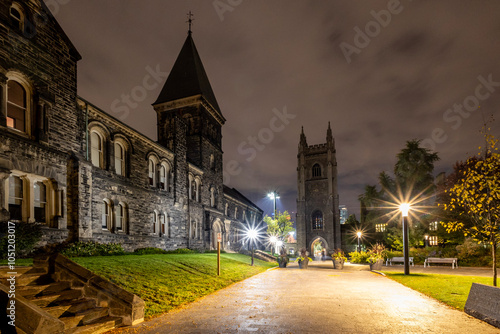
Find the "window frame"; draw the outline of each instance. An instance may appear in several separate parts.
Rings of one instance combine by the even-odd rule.
[[[28,80],[21,74],[17,72],[10,72],[6,74],[7,79],[4,87],[3,87],[5,95],[5,101],[3,107],[5,108],[6,123],[7,121],[6,127],[11,131],[28,136],[32,134],[33,127],[32,120],[33,98],[33,90],[29,80]],[[11,80],[21,86],[24,91],[25,96],[24,119],[24,131],[20,130],[8,125],[9,113],[8,114],[9,105],[16,107],[21,107],[16,104],[9,101],[9,89],[8,87]]]
[[[311,213],[312,225],[312,230],[323,230],[324,228],[324,216],[322,211],[320,210],[314,210],[312,214]],[[320,221],[318,223],[318,219],[319,217]]]
[[[114,155],[115,173],[118,175],[122,176],[126,176],[127,174],[126,162],[127,156],[127,150],[124,144],[120,141],[115,140],[114,145]],[[117,152],[121,152],[121,159],[118,155],[117,157]],[[117,167],[120,166],[120,168]]]
[[[105,163],[104,156],[105,156],[104,151],[105,141],[104,137],[101,132],[94,129],[90,131],[90,148],[91,146],[90,159],[92,165],[98,168],[105,169],[104,167]],[[95,147],[95,143],[94,136],[97,136],[98,142],[98,147]],[[95,148],[97,150],[96,153],[98,161],[94,161],[94,152]]]
[[[319,163],[315,163],[312,167],[312,177],[314,178],[318,177],[322,177],[322,168],[320,164]]]

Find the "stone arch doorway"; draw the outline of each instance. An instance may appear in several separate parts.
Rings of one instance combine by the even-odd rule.
[[[212,249],[217,249],[217,239],[218,233],[221,233],[222,238],[221,243],[221,249],[223,249],[224,243],[224,234],[222,228],[222,224],[220,220],[218,219],[216,219],[213,224],[212,231],[212,237],[211,239],[212,243],[211,245]]]
[[[324,250],[324,255],[329,255],[327,254],[328,250],[328,244],[324,238],[320,237],[316,237],[311,241],[309,249],[310,255],[312,257],[313,257],[317,260],[321,259],[323,254],[322,253]]]

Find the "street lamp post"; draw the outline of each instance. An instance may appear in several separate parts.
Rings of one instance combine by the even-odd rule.
[[[400,210],[402,214],[402,218],[403,238],[403,242],[404,264],[404,275],[408,275],[410,274],[409,265],[409,250],[408,223],[408,213],[410,209],[410,205],[408,203],[404,203],[400,205]]]
[[[276,200],[280,198],[277,192],[275,191],[268,193],[268,195],[267,195],[270,199],[274,200],[273,204],[273,213],[274,217],[273,217],[275,220],[277,215],[276,210]]]
[[[428,243],[429,235],[427,234],[425,234],[424,237],[425,238],[424,245],[425,248],[428,247]]]
[[[254,264],[254,244],[258,234],[257,230],[253,229],[249,229],[251,230],[248,230],[247,235],[250,241],[252,249],[251,254],[251,266],[255,265]]]
[[[360,237],[361,239],[362,233],[363,232],[359,231],[357,232],[358,244],[357,251],[360,252],[361,252]]]

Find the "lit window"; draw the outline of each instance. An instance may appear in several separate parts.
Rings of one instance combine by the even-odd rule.
[[[159,172],[160,178],[160,188],[162,189],[166,189],[166,169],[164,165],[161,165],[160,168],[160,174]]]
[[[438,244],[438,237],[436,236],[429,236],[429,245],[432,246],[437,246]]]
[[[432,231],[437,231],[438,229],[438,222],[436,221],[434,222],[429,223],[429,230]]]
[[[376,224],[375,226],[376,232],[384,232],[386,230],[387,224]]]
[[[318,210],[314,212],[312,216],[312,229],[314,230],[318,230],[323,229],[323,215],[321,211]]]
[[[93,165],[100,168],[104,168],[104,161],[103,142],[102,138],[97,132],[93,131],[92,133],[91,131],[91,161]]]
[[[23,181],[20,177],[14,176],[9,176],[9,205],[10,219],[14,221],[22,221],[23,201]]]
[[[7,126],[26,133],[26,123],[27,119],[26,115],[27,105],[27,96],[26,91],[22,85],[15,81],[9,79],[7,86]]]
[[[45,223],[46,221],[46,207],[47,203],[46,192],[46,186],[42,183],[44,182],[36,182],[34,185],[34,209],[35,221],[41,223]]]
[[[315,177],[321,177],[321,168],[319,164],[315,164],[312,168],[312,176]]]
[[[126,176],[125,175],[125,151],[124,147],[120,144],[119,143],[115,143],[114,147],[115,161],[115,170],[118,175]]]

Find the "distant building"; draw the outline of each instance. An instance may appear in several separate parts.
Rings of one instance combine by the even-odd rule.
[[[211,87],[190,32],[162,90],[152,107],[157,115],[158,141],[153,141],[77,95],[77,63],[82,58],[42,0],[0,1],[0,38],[3,42],[0,51],[0,202],[0,220],[42,225],[43,235],[41,245],[76,240],[121,243],[126,251],[142,247],[215,249],[220,232],[223,249],[238,250],[242,245],[241,230],[246,224],[262,221],[263,211],[239,192],[223,185],[222,127],[225,121]]]
[[[345,205],[339,205],[340,223],[341,224],[345,224],[348,218],[348,211]]]
[[[341,247],[341,239],[337,179],[337,172],[336,151],[331,129],[328,123],[326,143],[318,145],[308,145],[302,128],[298,150],[298,166],[297,170],[298,178],[297,218],[296,222],[297,232],[297,249],[306,248],[313,255],[321,254],[323,248],[330,252],[334,249]]]

